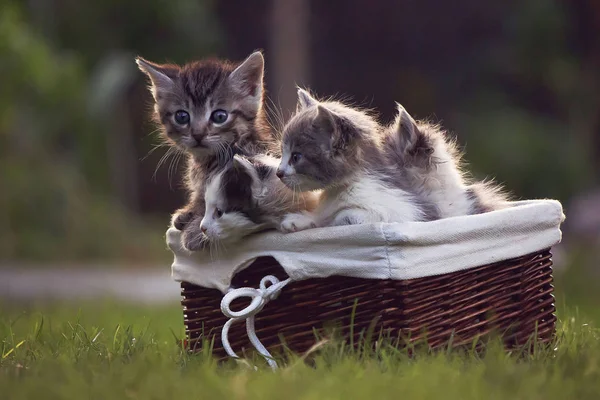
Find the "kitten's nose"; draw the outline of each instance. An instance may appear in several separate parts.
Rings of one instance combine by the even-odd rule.
[[[282,177],[283,179],[284,174],[283,170],[282,170],[278,168],[276,172],[277,177],[281,179]]]
[[[191,135],[194,140],[195,138],[197,145],[202,145],[203,139],[204,139],[204,135],[203,134],[193,133]]]
[[[200,226],[202,227],[200,228],[203,234],[206,234],[207,230],[208,229],[204,226]]]

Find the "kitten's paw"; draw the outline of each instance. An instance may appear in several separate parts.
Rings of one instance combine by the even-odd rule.
[[[183,231],[186,227],[194,218],[194,213],[191,211],[181,211],[173,215],[172,222],[172,226],[176,228],[178,230]]]
[[[285,217],[281,223],[280,227],[280,231],[286,233],[296,232],[317,227],[315,221],[309,216],[305,214],[297,213],[289,214]]]
[[[349,209],[351,210],[345,210],[337,214],[330,226],[358,225],[361,224],[365,224],[371,222],[368,213],[360,210]]]

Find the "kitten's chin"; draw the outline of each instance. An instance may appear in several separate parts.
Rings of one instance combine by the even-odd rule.
[[[208,239],[209,243],[215,246],[215,248],[220,249],[219,245],[221,244],[226,245],[233,244],[239,241],[242,237],[243,236],[237,235],[224,235],[222,234],[218,236],[220,237],[208,237]]]
[[[193,155],[196,158],[202,159],[203,158],[209,157],[215,154],[216,154],[216,152],[208,147],[202,146],[197,146],[191,147],[187,146],[186,151]]]
[[[187,147],[187,151],[193,155],[197,158],[201,158],[217,156],[222,157],[223,160],[228,159],[233,156],[232,149],[232,145],[228,143],[216,143],[218,144],[210,143],[198,144],[200,145],[190,146]]]
[[[325,187],[321,183],[314,181],[306,179],[301,178],[293,179],[287,179],[284,177],[282,181],[288,188],[296,192],[309,192],[319,190]]]
[[[232,229],[227,227],[219,226],[219,227],[215,226],[211,229],[210,227],[204,235],[211,244],[218,245],[222,243],[226,243],[226,244],[238,241],[241,237],[240,231],[235,229],[235,227]]]

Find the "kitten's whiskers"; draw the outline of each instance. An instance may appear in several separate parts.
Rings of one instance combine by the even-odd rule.
[[[175,155],[171,160],[168,171],[168,178],[169,184],[171,189],[173,189],[172,185],[173,177],[178,169],[179,163],[183,155],[183,152],[177,150]]]
[[[168,149],[163,155],[158,162],[153,174],[152,177],[153,180],[156,181],[156,176],[158,171],[168,158],[173,155],[178,151],[177,148],[173,147],[169,147]]]
[[[169,144],[167,143],[163,143],[159,144],[153,144],[151,149],[147,152],[147,154],[140,159],[140,161],[144,161],[145,160],[158,149],[164,147],[169,147]]]

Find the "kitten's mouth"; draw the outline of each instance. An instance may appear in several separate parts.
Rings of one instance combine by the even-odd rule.
[[[194,148],[207,148],[207,146],[201,142],[198,142],[198,141],[193,145],[189,147]]]

